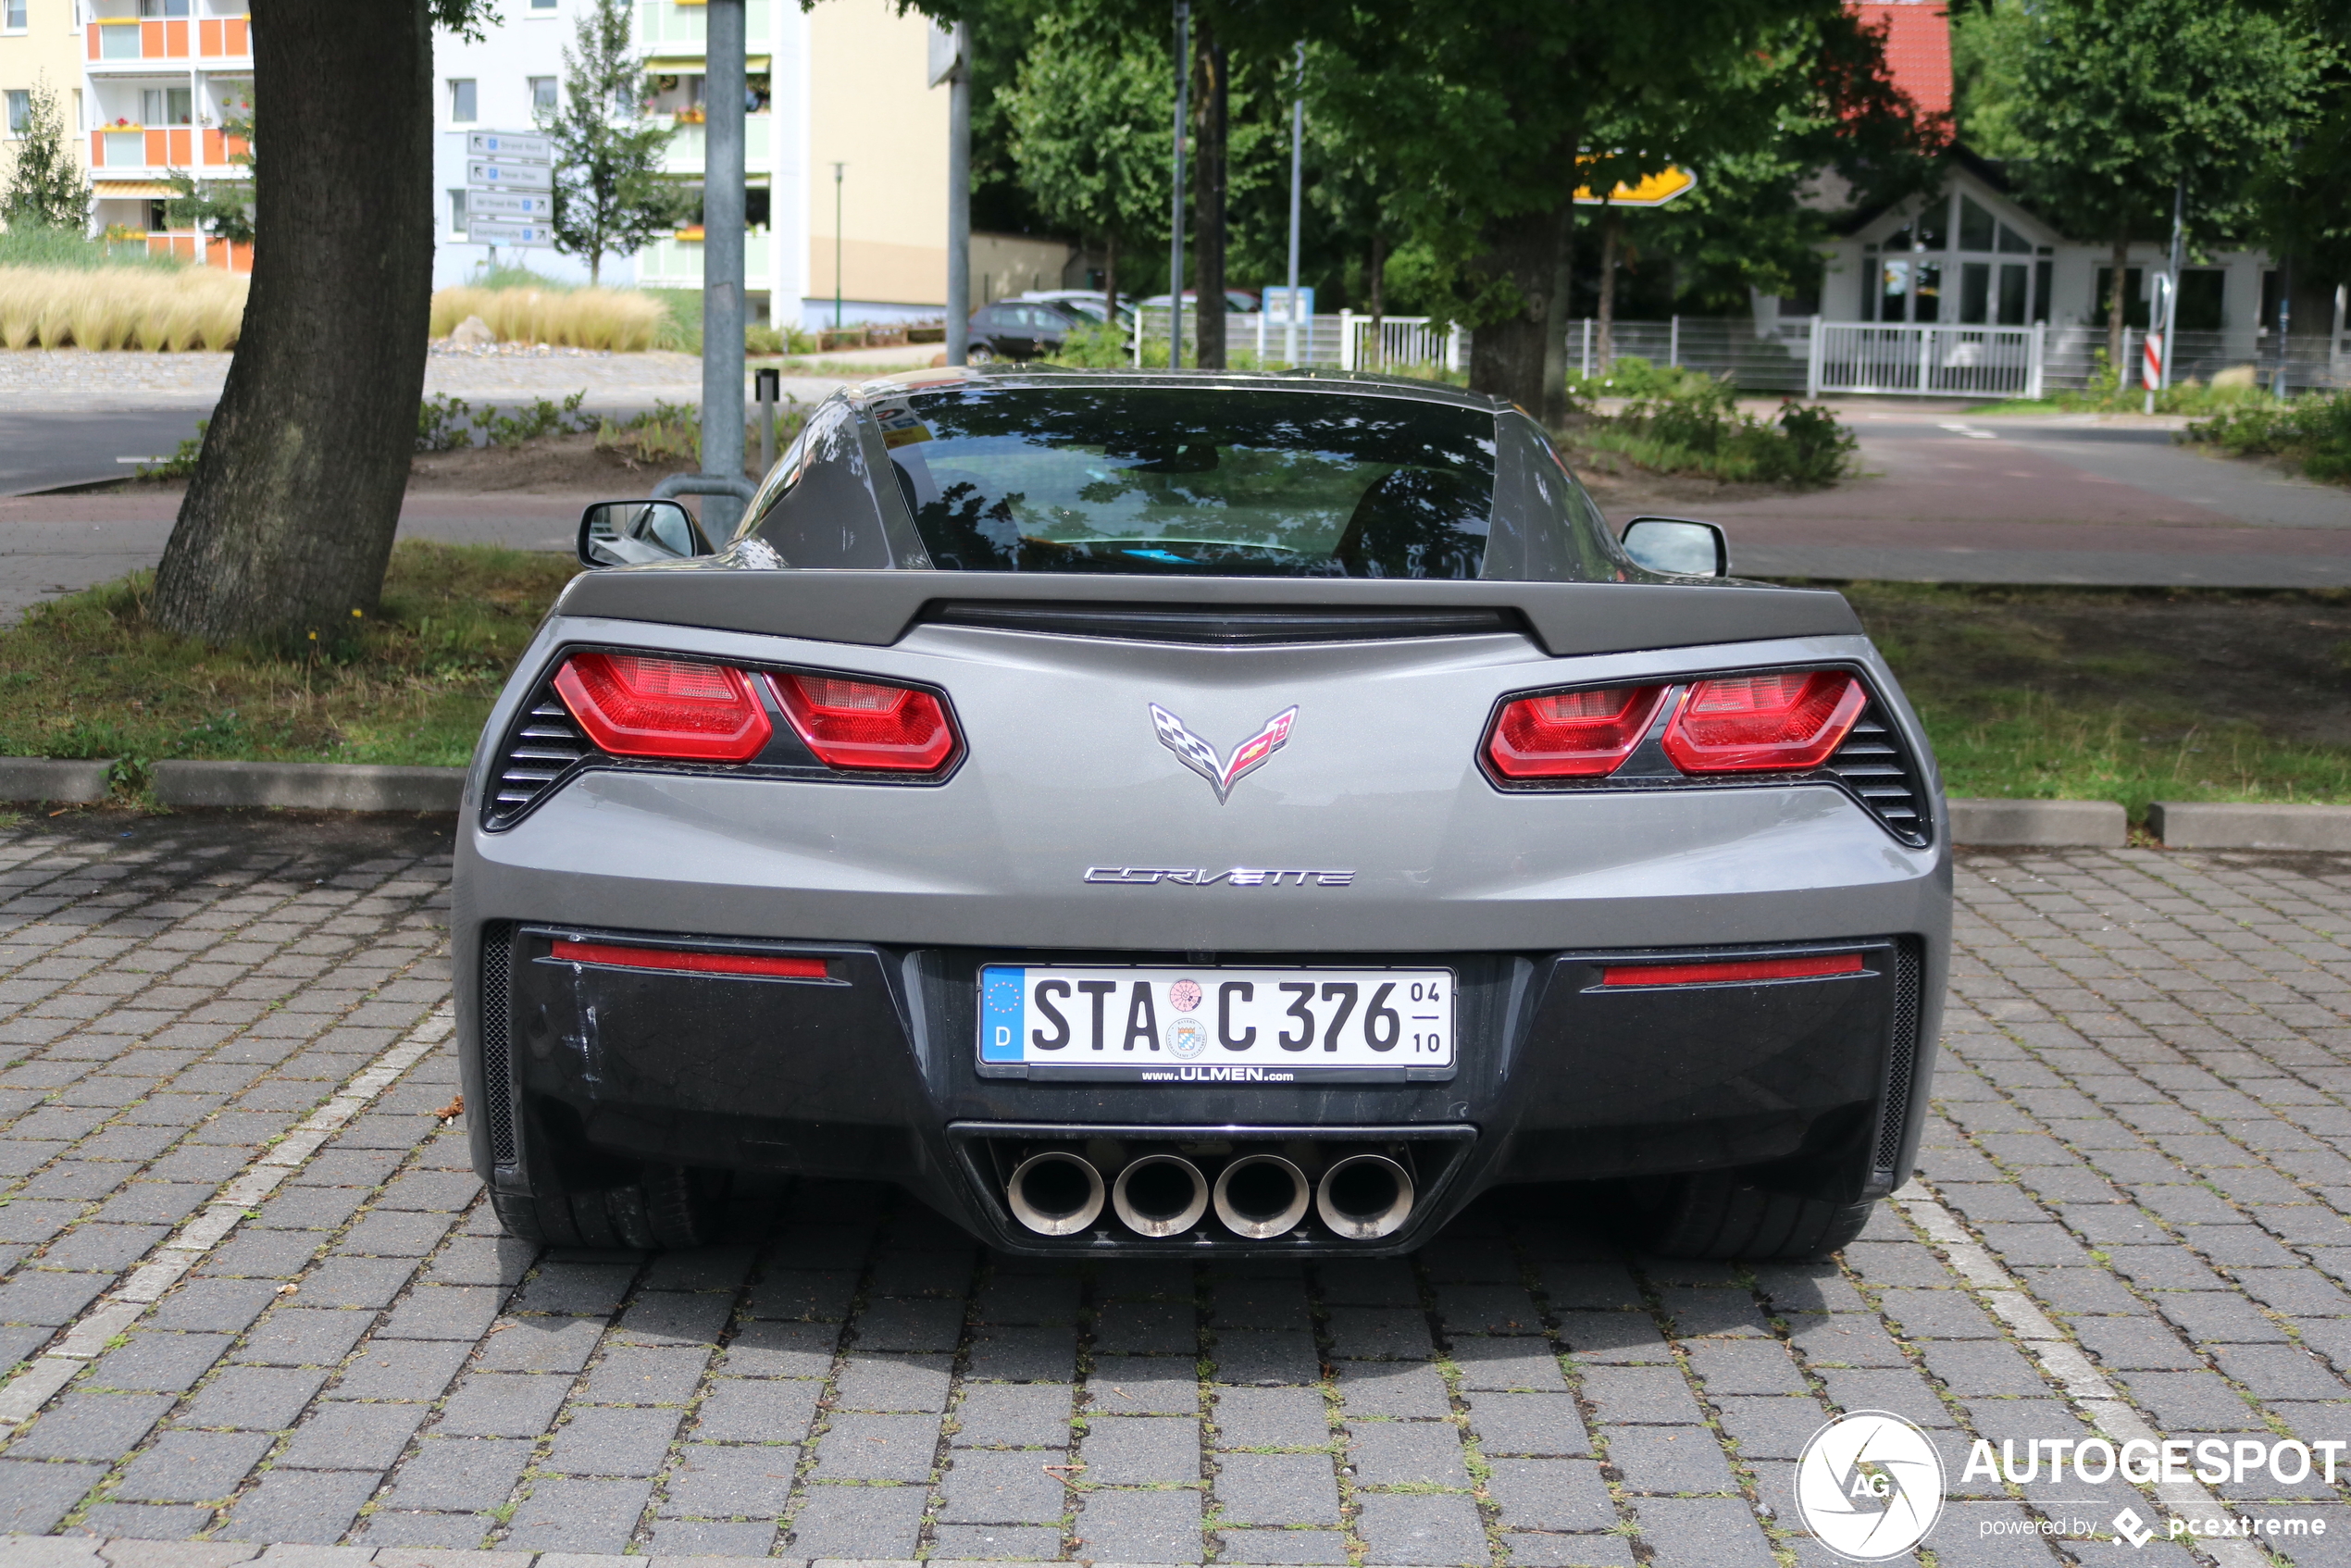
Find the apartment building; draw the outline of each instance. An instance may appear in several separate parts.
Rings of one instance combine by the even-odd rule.
[[[37,77],[59,92],[81,159],[93,183],[93,230],[146,236],[149,246],[202,263],[249,271],[252,247],[210,241],[193,230],[172,229],[166,209],[168,172],[180,169],[201,178],[236,178],[243,170],[232,160],[243,144],[222,128],[252,93],[252,62],[246,0],[0,0],[0,86],[9,136],[19,133],[22,98]]]
[[[927,86],[927,22],[888,0],[828,0],[804,12],[796,0],[747,0],[746,290],[757,320],[815,327],[833,322],[837,277],[842,320],[874,322],[939,317],[945,305],[947,91]],[[467,240],[465,179],[466,132],[478,130],[527,131],[560,100],[563,55],[590,0],[507,0],[502,20],[479,43],[437,37],[437,286],[462,282],[490,258],[490,247]],[[675,127],[667,168],[682,180],[698,185],[703,169],[706,6],[691,0],[635,0],[635,39],[646,60],[647,111]],[[630,258],[606,257],[602,273],[606,283],[699,291],[703,278],[701,230],[690,224]],[[556,278],[585,280],[586,260],[538,249],[500,255]]]

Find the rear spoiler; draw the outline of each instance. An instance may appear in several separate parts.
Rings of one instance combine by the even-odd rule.
[[[586,572],[568,584],[555,608],[565,616],[630,620],[872,646],[895,644],[941,601],[1044,604],[1377,611],[1493,609],[1516,613],[1548,653],[1563,656],[1788,638],[1860,635],[1863,628],[1841,593],[1719,580],[1685,584],[1232,578],[1194,579],[895,570],[756,570],[697,564]]]

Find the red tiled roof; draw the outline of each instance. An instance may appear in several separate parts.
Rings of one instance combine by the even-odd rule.
[[[1947,17],[1945,6],[1931,0],[1847,0],[1851,10],[1866,27],[1885,29],[1887,60],[1894,84],[1909,96],[1922,116],[1948,113],[1953,103],[1952,72]]]

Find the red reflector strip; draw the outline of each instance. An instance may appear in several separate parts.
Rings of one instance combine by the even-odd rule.
[[[1812,977],[1861,972],[1864,966],[1861,954],[1849,953],[1793,956],[1785,958],[1653,964],[1606,965],[1601,981],[1604,986],[1662,986],[1748,982],[1765,980]]]
[[[553,945],[553,956],[559,959],[624,967],[771,977],[818,979],[828,977],[827,961],[821,958],[663,949],[557,939]]]

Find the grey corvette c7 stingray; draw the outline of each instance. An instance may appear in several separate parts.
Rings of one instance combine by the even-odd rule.
[[[724,540],[672,502],[603,503],[582,518],[583,561],[497,703],[470,771],[454,882],[459,1034],[475,1163],[508,1230],[554,1244],[689,1247],[710,1237],[730,1172],[759,1170],[899,1183],[1001,1250],[1030,1255],[1380,1254],[1413,1249],[1489,1188],[1672,1255],[1794,1259],[1839,1249],[1911,1166],[1928,1088],[1950,930],[1947,828],[1925,737],[1841,595],[1732,579],[1719,531],[1672,518],[1611,530],[1535,423],[1511,404],[1439,386],[1359,377],[944,370],[866,382],[822,404]]]

